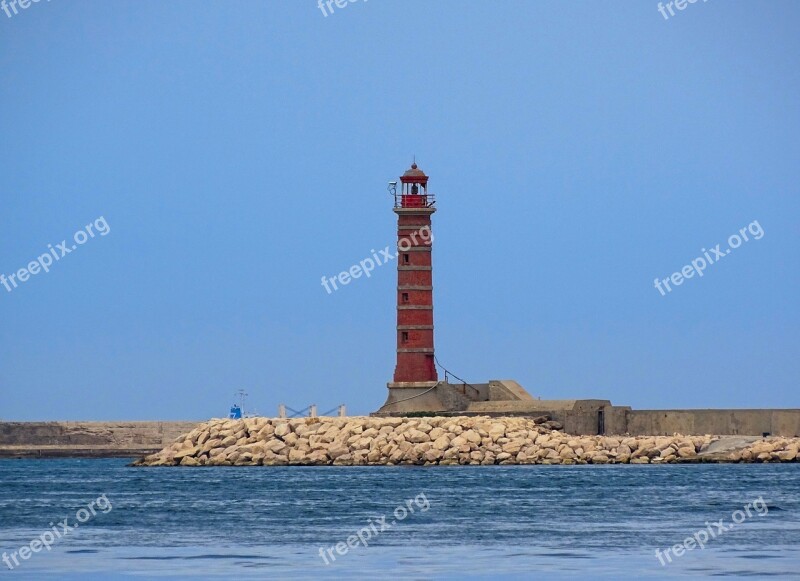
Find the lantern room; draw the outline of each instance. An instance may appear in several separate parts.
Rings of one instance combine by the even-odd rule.
[[[433,195],[428,193],[427,187],[428,177],[414,162],[410,168],[401,176],[402,190],[400,194],[395,196],[395,207],[408,208],[424,208],[431,207],[435,202]]]

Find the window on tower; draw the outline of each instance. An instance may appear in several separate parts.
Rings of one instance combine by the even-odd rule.
[[[409,336],[408,332],[407,331],[403,331],[402,333],[401,331],[401,339],[403,343],[404,343],[408,342]]]
[[[402,302],[405,303],[409,302],[409,294],[410,293],[404,292],[402,294]]]
[[[404,253],[406,254],[403,254],[403,263],[405,264],[409,264],[410,262],[410,256],[408,253]]]

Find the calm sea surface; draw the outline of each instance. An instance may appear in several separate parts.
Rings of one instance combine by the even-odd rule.
[[[70,460],[0,460],[0,550],[10,555],[64,521],[77,528],[12,568],[0,562],[0,579],[149,579],[153,578],[280,579],[355,578],[396,579],[609,579],[738,576],[800,579],[800,465],[749,465],[452,467],[127,469],[125,460]],[[662,566],[656,554],[707,528],[707,520],[716,535],[704,548],[689,551]],[[762,496],[766,508],[746,514],[734,512]],[[731,526],[733,517],[744,521],[721,534],[714,523]],[[95,501],[95,514],[78,511]],[[361,529],[367,548],[354,537]]]

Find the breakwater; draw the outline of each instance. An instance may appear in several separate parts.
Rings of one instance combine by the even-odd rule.
[[[177,438],[193,429],[199,422],[176,421],[154,422],[0,422],[0,457],[133,457],[156,452],[169,445]]]
[[[135,461],[135,466],[252,466],[315,465],[459,465],[526,464],[653,464],[691,462],[797,462],[800,458],[800,438],[752,438],[724,448],[724,437],[712,435],[694,436],[580,436],[563,433],[561,424],[548,418],[497,417],[437,417],[415,418],[380,417],[335,418],[212,420],[196,427],[159,452]]]

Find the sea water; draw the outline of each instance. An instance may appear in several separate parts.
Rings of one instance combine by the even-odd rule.
[[[0,550],[10,559],[0,563],[0,579],[306,579],[333,578],[416,579],[610,579],[739,576],[800,579],[800,464],[608,466],[295,467],[199,468],[129,468],[123,459],[66,459],[62,460],[0,460]]]

